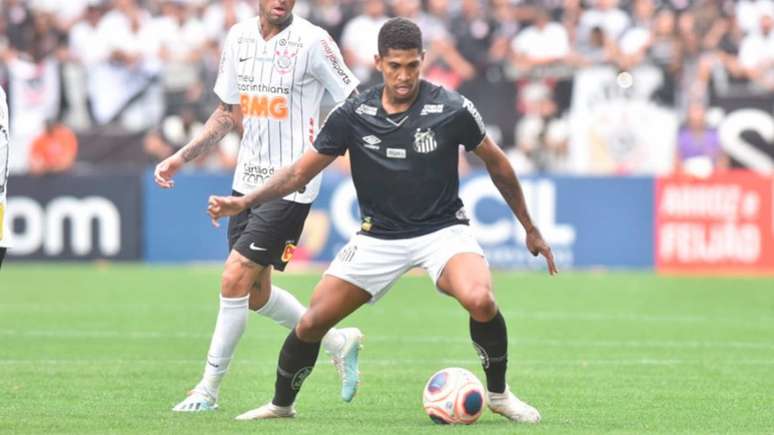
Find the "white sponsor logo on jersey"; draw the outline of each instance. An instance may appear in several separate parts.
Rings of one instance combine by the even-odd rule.
[[[363,104],[362,104],[354,111],[359,115],[363,115],[363,114],[371,116],[376,116],[377,112],[378,109],[375,107]]]
[[[393,148],[387,148],[386,151],[386,155],[388,158],[401,159],[405,159],[407,154],[405,149]]]
[[[484,134],[486,133],[485,125],[482,118],[480,114],[473,103],[467,98],[463,97],[463,107],[466,108],[473,117],[481,133]]]
[[[435,114],[442,113],[444,108],[444,104],[425,104],[421,112],[420,116],[425,116],[429,114]]]

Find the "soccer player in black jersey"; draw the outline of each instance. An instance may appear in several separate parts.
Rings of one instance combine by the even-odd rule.
[[[423,59],[421,32],[412,21],[396,17],[386,23],[379,32],[377,67],[383,74],[384,84],[349,99],[332,111],[314,144],[295,164],[281,171],[259,189],[243,197],[210,197],[208,210],[214,224],[222,216],[232,216],[249,207],[280,197],[299,188],[348,150],[362,217],[361,230],[338,254],[314,291],[309,308],[285,341],[279,358],[273,402],[242,415],[253,419],[294,416],[294,399],[315,364],[322,338],[329,329],[365,303],[378,301],[400,276],[413,267],[424,267],[441,292],[455,298],[470,313],[470,332],[473,343],[480,356],[486,377],[489,409],[514,421],[536,423],[541,419],[539,412],[513,395],[506,384],[507,338],[505,321],[496,304],[491,287],[491,276],[482,251],[469,228],[463,205],[459,197],[458,153],[460,144],[482,159],[494,183],[526,231],[526,244],[531,253],[545,257],[550,275],[557,272],[551,250],[530,218],[518,179],[503,152],[485,133],[483,121],[472,103],[463,96],[421,80],[420,75]]]

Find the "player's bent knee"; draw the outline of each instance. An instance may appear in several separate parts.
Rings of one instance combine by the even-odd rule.
[[[313,342],[320,341],[330,328],[329,326],[320,321],[320,316],[317,316],[312,310],[308,310],[299,320],[296,326],[296,334],[301,341]]]
[[[249,290],[253,283],[246,279],[245,274],[241,271],[239,267],[231,267],[227,266],[222,275],[221,280],[221,295],[224,297],[231,298],[242,297],[248,294]]]
[[[493,295],[489,286],[484,284],[474,286],[468,294],[463,303],[465,307],[470,313],[473,318],[480,321],[487,321],[494,317],[497,313],[498,308]]]

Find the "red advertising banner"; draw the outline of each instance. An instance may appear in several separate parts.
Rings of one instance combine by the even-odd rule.
[[[697,273],[737,273],[741,274],[774,273],[774,178],[746,171],[728,171],[703,180],[681,176],[665,177],[656,179],[655,199],[655,262],[658,272]]]

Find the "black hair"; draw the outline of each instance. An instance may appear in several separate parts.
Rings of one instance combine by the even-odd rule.
[[[378,52],[380,56],[386,55],[389,49],[406,50],[416,49],[421,52],[422,50],[422,34],[420,29],[415,23],[408,19],[400,17],[395,17],[387,21],[381,28],[378,35]]]

